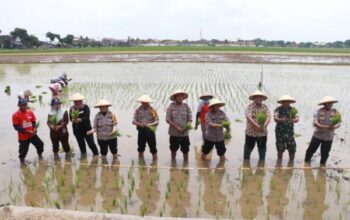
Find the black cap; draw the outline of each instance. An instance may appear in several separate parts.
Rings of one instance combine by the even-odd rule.
[[[29,100],[25,99],[19,98],[18,101],[18,106],[20,106],[27,105],[28,101]]]
[[[53,106],[53,105],[62,104],[60,100],[61,99],[55,98],[54,97],[51,101],[50,105]]]

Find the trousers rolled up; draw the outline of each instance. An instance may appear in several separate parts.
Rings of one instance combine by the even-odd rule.
[[[150,151],[152,155],[157,154],[157,152],[158,152],[156,147],[157,143],[156,142],[156,138],[154,132],[150,131],[152,130],[148,128],[138,128],[138,151],[139,153],[143,153],[145,151],[146,145],[147,144],[148,144]]]
[[[44,149],[44,144],[42,140],[36,135],[29,139],[21,141],[19,141],[19,157],[20,159],[24,159],[25,158],[27,154],[29,149],[29,145],[32,144],[36,148],[38,156],[39,155],[41,155],[43,153]]]
[[[118,153],[117,146],[117,138],[112,138],[114,139],[106,140],[99,140],[98,138],[98,144],[100,148],[100,152],[102,156],[106,156],[108,152],[108,148],[113,155],[114,155]]]
[[[328,141],[319,139],[313,136],[311,140],[308,148],[306,151],[305,158],[305,162],[310,162],[311,159],[313,155],[318,149],[320,146],[321,148],[321,158],[320,163],[324,165],[325,163],[326,165],[327,159],[328,159],[330,150],[331,150],[332,144],[333,141]]]
[[[249,160],[250,158],[250,156],[256,144],[257,144],[259,155],[259,159],[261,160],[265,160],[266,150],[267,136],[255,137],[250,136],[246,135],[245,139],[244,152],[244,158],[245,160]]]

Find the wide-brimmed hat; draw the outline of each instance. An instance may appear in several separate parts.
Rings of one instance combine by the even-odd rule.
[[[141,95],[136,101],[136,102],[145,103],[153,103],[153,100],[147,95]]]
[[[336,103],[339,101],[334,98],[330,96],[326,96],[324,97],[323,97],[319,103],[319,105],[322,105],[328,103]]]
[[[85,100],[85,97],[79,93],[74,93],[76,94],[73,94],[69,100],[72,101],[80,101]]]
[[[97,108],[106,106],[107,107],[111,106],[112,104],[107,101],[108,100],[102,99],[98,101],[98,103],[93,107]]]
[[[294,103],[297,101],[289,95],[284,95],[280,97],[277,101],[277,103],[281,104],[283,102],[287,102]]]
[[[225,104],[226,103],[218,99],[216,99],[215,98],[211,100],[208,107],[212,107],[218,105],[221,107],[223,107]]]
[[[209,97],[210,99],[214,97],[210,92],[204,92],[200,97],[199,95],[199,99],[202,99],[206,97]]]
[[[179,94],[183,94],[185,97],[186,100],[188,97],[188,93],[184,92],[186,91],[181,90],[177,90],[175,91],[171,94],[170,99],[171,101],[175,101],[175,98],[174,97]]]
[[[266,94],[265,94],[261,91],[260,90],[256,90],[256,91],[252,93],[249,97],[250,100],[253,100],[255,97],[259,96],[263,97],[264,101],[265,100],[268,98]]]

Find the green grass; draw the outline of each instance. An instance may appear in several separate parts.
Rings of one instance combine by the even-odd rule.
[[[26,55],[39,54],[65,54],[69,53],[73,54],[88,53],[107,53],[130,52],[143,52],[147,53],[158,52],[175,52],[184,52],[213,53],[217,52],[238,53],[296,53],[331,54],[350,54],[350,49],[332,48],[268,48],[246,47],[235,47],[213,46],[143,46],[137,46],[133,47],[112,47],[90,48],[62,48],[40,49],[0,49],[0,55],[22,54]]]

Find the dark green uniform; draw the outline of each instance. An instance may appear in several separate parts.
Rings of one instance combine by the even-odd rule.
[[[294,124],[291,119],[289,121],[283,122],[277,122],[275,130],[276,138],[276,145],[278,152],[282,152],[287,149],[288,151],[295,152],[296,150],[296,143],[294,137]],[[293,107],[287,107],[287,108],[280,106],[275,109],[274,114],[276,116],[279,118],[290,118],[290,112],[292,108]]]

